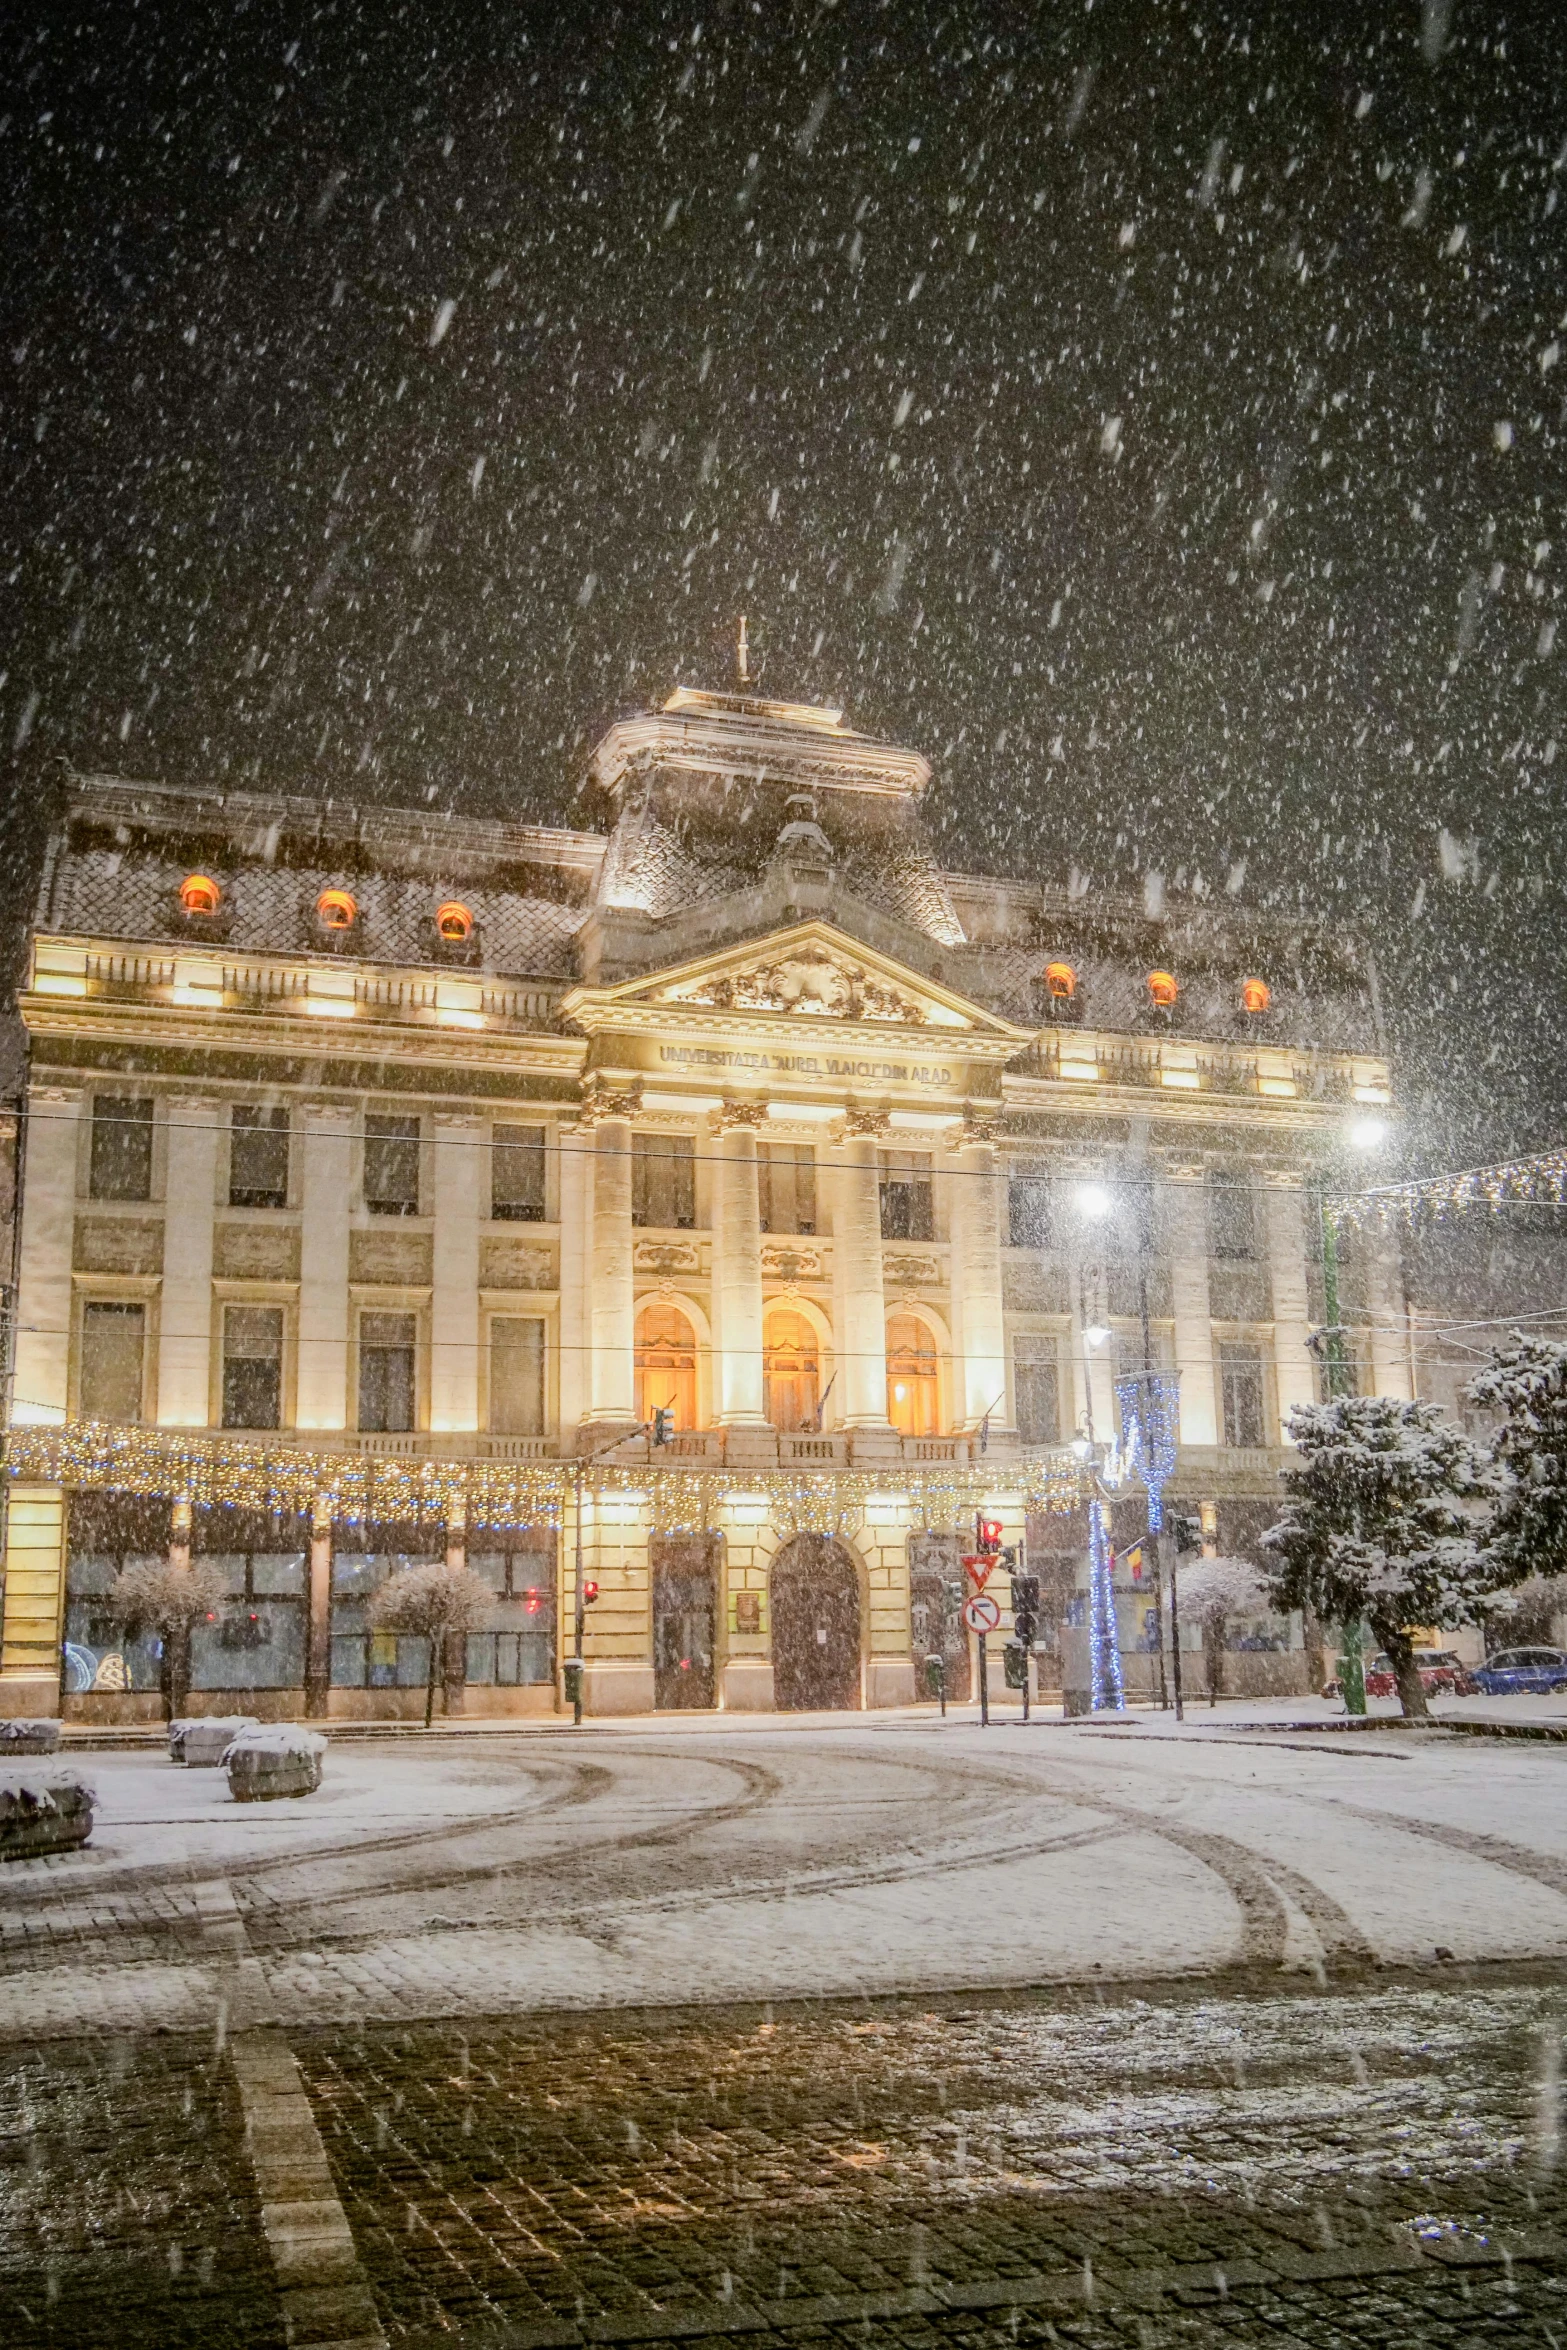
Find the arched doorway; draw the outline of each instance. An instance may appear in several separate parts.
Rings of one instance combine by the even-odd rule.
[[[689,1318],[675,1305],[655,1300],[642,1307],[635,1326],[635,1373],[637,1418],[647,1422],[659,1406],[671,1409],[675,1430],[691,1430],[696,1425],[696,1385],[697,1341]]]
[[[858,1571],[853,1556],[840,1540],[808,1532],[795,1537],[775,1556],[769,1577],[775,1705],[781,1710],[859,1709],[861,1701],[861,1609]]]
[[[900,1434],[914,1438],[935,1434],[938,1418],[938,1367],[935,1340],[926,1323],[911,1313],[889,1316],[886,1334],[888,1418]]]
[[[803,1313],[778,1306],[768,1313],[765,1328],[764,1363],[766,1417],[773,1428],[784,1433],[815,1430],[821,1394],[817,1332]]]
[[[656,1707],[660,1709],[710,1709],[716,1702],[715,1652],[718,1538],[712,1535],[654,1536],[651,1545],[653,1647]]]

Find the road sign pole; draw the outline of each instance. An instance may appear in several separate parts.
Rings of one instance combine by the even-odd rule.
[[[981,1726],[989,1726],[988,1691],[987,1642],[985,1633],[981,1632],[977,1634],[978,1656],[978,1672],[981,1716]]]

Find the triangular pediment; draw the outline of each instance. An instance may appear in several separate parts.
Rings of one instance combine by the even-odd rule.
[[[657,1008],[676,1018],[684,1014],[754,1015],[825,1023],[924,1030],[936,1036],[1022,1045],[1031,1035],[965,997],[816,919],[605,988],[577,988],[561,1005],[566,1016],[613,1024],[615,1011],[645,1016]]]

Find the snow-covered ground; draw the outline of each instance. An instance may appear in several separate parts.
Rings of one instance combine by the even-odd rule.
[[[1567,1752],[1553,1744],[1496,1743],[1373,1729],[1340,1736],[1270,1726],[1280,1708],[1197,1708],[1183,1731],[1153,1712],[1116,1722],[934,1720],[928,1713],[735,1724],[713,1716],[539,1733],[333,1743],[319,1794],[296,1802],[234,1805],[221,1772],[178,1770],[153,1751],[95,1753],[81,1760],[100,1797],[94,1844],[75,1857],[11,1865],[0,1879],[0,2032],[194,2020],[214,2009],[215,1979],[198,1931],[201,1887],[230,1884],[282,2015],[293,2021],[960,1987],[1064,1979],[1332,1971],[1360,1966],[1567,1959]]]

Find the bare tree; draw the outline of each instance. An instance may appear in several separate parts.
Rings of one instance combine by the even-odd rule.
[[[194,1626],[219,1610],[226,1593],[221,1572],[203,1562],[183,1565],[166,1558],[146,1558],[130,1564],[118,1573],[111,1594],[111,1606],[130,1636],[149,1630],[159,1634],[163,1648],[160,1684],[167,1722],[182,1715],[189,1694],[191,1637]]]
[[[376,1629],[406,1637],[425,1638],[430,1646],[424,1725],[431,1726],[437,1675],[448,1641],[474,1631],[495,1603],[495,1596],[487,1584],[469,1569],[433,1564],[405,1569],[380,1586],[369,1603],[369,1620]]]
[[[1226,1634],[1232,1618],[1267,1611],[1270,1602],[1260,1573],[1248,1560],[1215,1555],[1184,1560],[1176,1570],[1176,1584],[1180,1615],[1186,1621],[1196,1620],[1201,1624],[1211,1707],[1223,1691]]]

